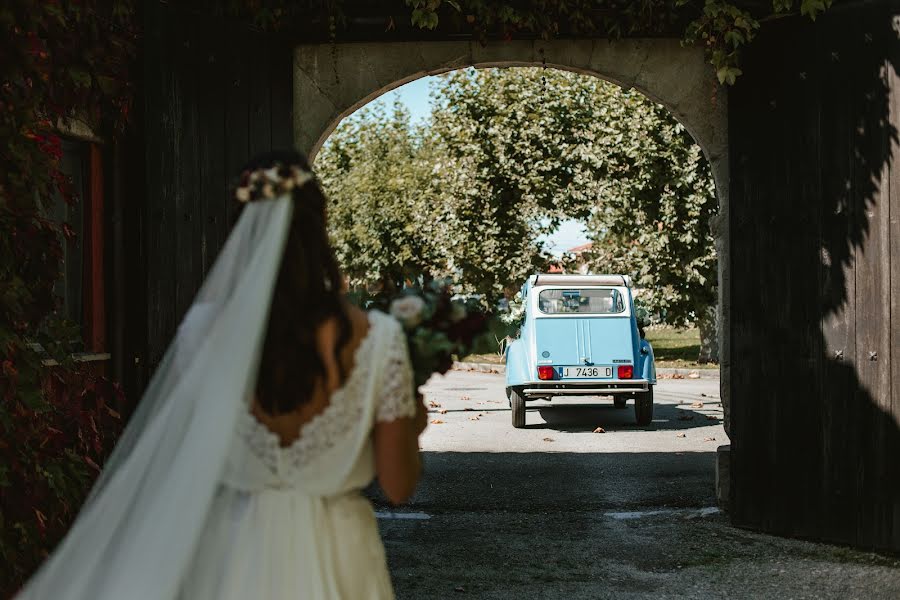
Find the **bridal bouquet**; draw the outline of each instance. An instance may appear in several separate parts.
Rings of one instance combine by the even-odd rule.
[[[454,360],[460,360],[471,353],[480,339],[486,332],[489,320],[484,310],[477,303],[454,297],[447,286],[438,281],[424,288],[409,288],[393,296],[380,295],[368,299],[363,305],[381,309],[395,317],[403,326],[406,334],[414,376],[414,384],[417,389],[435,373],[445,374],[452,366]]]

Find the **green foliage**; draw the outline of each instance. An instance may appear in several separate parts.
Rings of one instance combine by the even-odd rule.
[[[435,223],[431,217],[432,207],[430,188],[431,167],[420,131],[411,126],[408,113],[399,105],[389,111],[382,104],[375,104],[347,120],[331,137],[316,159],[317,173],[329,197],[329,228],[336,254],[352,288],[379,286],[385,289],[401,289],[404,282],[425,274],[435,274],[434,265],[440,260],[434,238]]]
[[[741,73],[740,56],[745,46],[752,41],[762,22],[795,14],[814,20],[831,6],[833,0],[774,0],[770,3],[753,0],[405,0],[410,24],[416,28],[432,31],[447,25],[448,31],[456,34],[469,32],[482,42],[495,37],[506,40],[518,35],[550,39],[561,35],[593,35],[616,39],[626,36],[668,35],[681,37],[685,44],[702,46],[721,84],[732,85]],[[256,27],[278,29],[307,26],[316,20],[327,24],[330,39],[338,40],[354,13],[369,19],[373,16],[370,2],[358,0],[231,0],[181,0],[183,4],[198,5],[217,14],[225,13],[244,17]],[[396,28],[395,18],[388,7],[385,11],[385,32]]]
[[[668,324],[684,324],[695,321],[706,308],[716,303],[717,261],[709,223],[717,211],[714,186],[707,161],[684,127],[663,107],[646,100],[637,91],[616,92],[617,101],[605,100],[607,122],[617,134],[601,138],[601,145],[595,152],[605,157],[610,175],[601,182],[600,201],[590,219],[593,247],[586,259],[593,272],[619,272],[631,274],[642,302],[650,313],[663,314]]]
[[[39,562],[66,529],[116,431],[119,423],[108,407],[118,390],[101,378],[77,368],[68,357],[73,349],[68,342],[79,334],[57,317],[58,300],[53,289],[61,274],[62,238],[72,236],[72,228],[46,219],[46,210],[61,196],[67,203],[78,202],[60,170],[61,143],[55,129],[57,123],[78,116],[100,132],[113,133],[125,123],[130,107],[131,85],[126,76],[134,41],[131,2],[88,0],[80,2],[9,0],[0,9],[0,79],[3,93],[0,97],[0,162],[4,167],[0,172],[0,368],[0,559],[2,563],[0,595],[7,596]],[[50,372],[42,362],[50,357],[60,364]],[[47,353],[34,351],[38,343]]]
[[[625,35],[671,33],[680,26],[684,43],[701,45],[721,84],[733,85],[741,71],[739,67],[741,48],[751,41],[763,20],[785,16],[796,12],[813,20],[832,5],[832,0],[772,0],[771,9],[760,3],[726,0],[635,0],[628,2],[613,0],[533,0],[529,2],[509,2],[489,0],[406,0],[407,5],[413,7],[412,24],[425,29],[435,29],[440,21],[439,12],[463,14],[483,40],[488,31],[499,31],[506,39],[519,32],[535,33],[546,39],[558,35],[562,26],[576,34],[599,33],[614,39]]]
[[[511,297],[529,274],[548,268],[550,259],[538,238],[553,230],[564,217],[588,221],[595,251],[586,257],[593,271],[630,273],[642,290],[642,301],[650,313],[663,313],[673,323],[691,322],[716,300],[716,259],[708,222],[717,211],[711,173],[699,147],[667,110],[632,90],[627,91],[597,78],[544,68],[453,71],[434,89],[432,113],[428,125],[412,128],[401,110],[389,115],[382,109],[359,113],[340,126],[315,163],[332,200],[331,223],[341,259],[356,286],[450,274],[461,292],[480,294],[491,303],[502,296]]]

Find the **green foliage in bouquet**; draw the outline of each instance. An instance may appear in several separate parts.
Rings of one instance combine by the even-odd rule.
[[[398,293],[353,294],[350,299],[365,309],[378,309],[393,315],[404,327],[414,375],[414,385],[416,389],[425,384],[432,375],[445,373],[452,367],[454,360],[460,360],[485,343],[482,338],[488,336],[488,314],[476,299],[453,297],[449,283],[442,281],[435,281],[423,287],[409,287]]]

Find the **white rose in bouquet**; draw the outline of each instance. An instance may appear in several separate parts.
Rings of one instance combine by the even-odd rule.
[[[413,328],[422,321],[424,310],[426,306],[424,300],[418,296],[413,295],[409,295],[398,299],[391,302],[389,310],[390,314],[400,321],[406,328]]]
[[[468,316],[468,312],[463,304],[455,301],[452,305],[450,317],[451,322],[456,323],[464,319]]]

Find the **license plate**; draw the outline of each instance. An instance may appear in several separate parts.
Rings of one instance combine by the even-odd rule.
[[[560,367],[560,376],[563,378],[612,378],[612,367]]]

